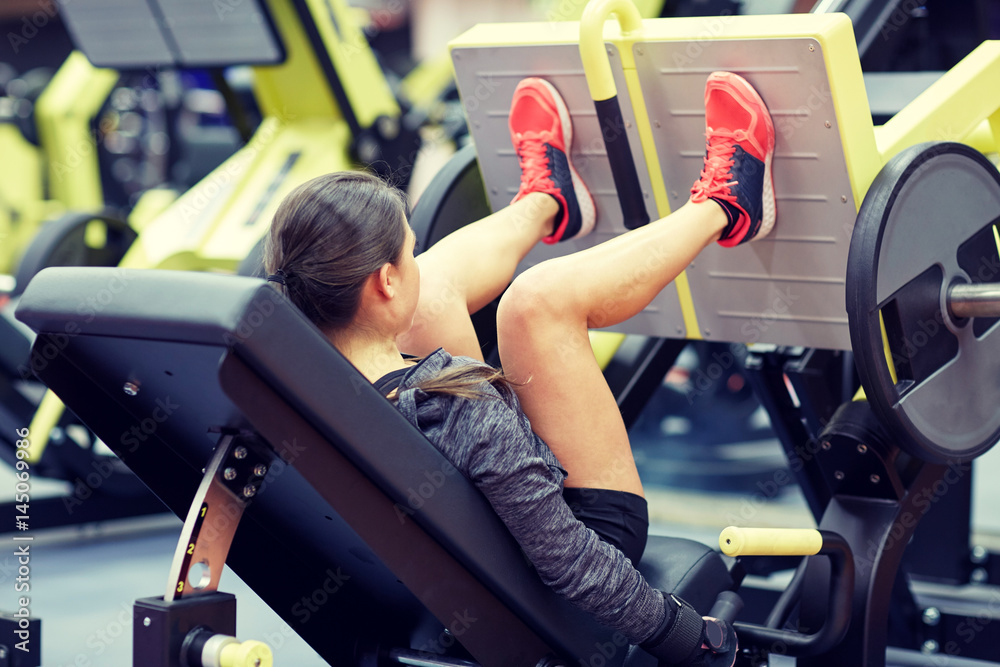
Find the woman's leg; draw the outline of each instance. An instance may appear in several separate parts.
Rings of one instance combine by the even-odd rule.
[[[421,273],[420,297],[412,328],[397,342],[401,351],[423,356],[442,346],[452,354],[482,359],[482,353],[470,316],[500,295],[511,282],[517,265],[532,248],[550,232],[559,209],[555,199],[543,193],[532,193],[507,207],[483,219],[463,227],[445,237],[417,257]]]
[[[642,495],[642,488],[618,407],[589,346],[588,328],[612,326],[637,314],[713,240],[727,246],[749,240],[773,223],[773,190],[770,186],[770,155],[773,151],[774,133],[766,107],[747,82],[731,75],[711,75],[706,91],[708,150],[701,178],[694,186],[692,200],[670,216],[586,250],[539,264],[517,278],[504,296],[498,314],[499,350],[506,376],[520,385],[516,390],[534,429],[549,445],[569,473],[565,486],[610,489]]]
[[[590,347],[588,329],[615,325],[638,313],[710,243],[718,239],[728,220],[722,208],[714,202],[688,203],[672,215],[586,250],[544,262],[519,276],[501,302],[498,318],[500,354],[506,376],[519,384],[517,393],[535,432],[545,440],[569,472],[566,486],[622,490],[643,495],[625,428],[616,403]]]
[[[551,85],[539,79],[526,79],[519,84],[512,99],[509,121],[512,141],[522,171],[519,192],[510,206],[484,219],[457,230],[417,257],[421,272],[421,291],[413,326],[397,343],[401,351],[424,356],[441,346],[453,354],[482,359],[482,352],[469,316],[499,296],[510,283],[519,262],[541,240],[552,243],[586,235],[594,226],[594,207],[590,195],[567,157],[572,135],[569,114],[562,99]]]

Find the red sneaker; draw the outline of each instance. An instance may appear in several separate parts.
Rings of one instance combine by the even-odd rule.
[[[543,192],[555,198],[561,207],[552,234],[542,239],[550,244],[583,236],[593,229],[596,216],[592,198],[569,159],[569,149],[572,138],[572,127],[569,112],[562,98],[552,85],[543,79],[529,78],[521,81],[514,92],[509,118],[509,124],[513,146],[518,156],[522,173],[520,188],[512,203],[533,192]]]
[[[691,201],[715,200],[726,212],[730,220],[719,241],[720,245],[730,247],[765,236],[775,223],[775,202],[771,169],[775,140],[775,133],[770,114],[760,96],[746,80],[734,73],[716,72],[709,76],[705,91],[707,149],[704,168],[691,190]]]

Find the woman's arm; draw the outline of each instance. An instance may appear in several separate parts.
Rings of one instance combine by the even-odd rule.
[[[498,398],[468,402],[454,426],[463,429],[473,448],[469,453],[469,476],[484,494],[520,545],[545,583],[605,624],[623,632],[632,643],[640,643],[651,637],[664,621],[665,612],[663,595],[649,585],[621,552],[601,539],[574,516],[562,496],[561,487],[546,463],[534,450],[534,439],[527,421],[520,413]]]

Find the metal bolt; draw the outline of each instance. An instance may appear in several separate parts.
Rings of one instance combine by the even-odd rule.
[[[654,121],[654,127],[659,128],[661,127],[661,122],[657,120],[658,121]]]
[[[847,203],[847,197],[846,195],[842,195],[841,198],[842,203]]]
[[[234,457],[239,460],[245,459],[248,453],[247,449],[243,446],[239,446],[235,448],[233,453]]]
[[[711,336],[711,332],[709,329],[705,329],[704,331],[704,335],[707,337],[709,337]]]
[[[644,51],[642,47],[641,46],[637,46],[636,49],[636,54],[640,56],[644,55]]]
[[[809,45],[809,47],[808,47],[810,52],[814,52],[815,51],[815,47],[813,45]]]
[[[627,128],[631,128],[632,126],[631,122],[629,121],[625,121],[625,127]]]
[[[932,626],[937,626],[941,619],[941,612],[935,607],[929,607],[923,611],[922,620],[925,625]]]
[[[824,450],[830,450],[832,447],[832,443],[827,440],[823,440],[821,444],[821,448]]]
[[[825,124],[824,122],[825,127],[829,129],[832,128],[832,125],[831,121],[825,121]]]
[[[262,477],[266,474],[268,469],[266,465],[262,463],[258,463],[254,468],[253,472],[255,476]]]
[[[7,648],[4,646],[0,646],[0,659],[6,659],[7,657]]]
[[[126,382],[123,386],[123,390],[126,395],[131,396],[136,396],[139,392],[139,386],[132,382]]]
[[[231,481],[237,477],[237,471],[232,467],[228,467],[223,471],[224,480]]]
[[[857,449],[858,453],[862,454],[866,454],[868,447],[864,444],[858,444]]]
[[[145,617],[143,621],[144,628],[145,627],[149,627],[151,624],[151,618],[149,617]]]
[[[989,556],[988,550],[984,547],[980,545],[975,545],[972,550],[970,556],[972,563],[977,564],[984,564],[987,560]]]
[[[933,654],[938,653],[939,649],[939,645],[937,641],[932,639],[924,641],[921,647],[920,652],[926,654]]]
[[[249,484],[244,487],[242,494],[246,498],[252,498],[256,494],[257,490],[255,486]]]
[[[971,582],[979,584],[985,583],[988,581],[989,577],[988,573],[986,569],[982,567],[977,567],[971,574]]]
[[[870,479],[871,483],[876,484],[880,483],[880,476],[877,474],[871,474]]]
[[[845,475],[843,471],[838,470],[834,472],[834,475],[835,479],[839,481],[844,479]]]
[[[676,332],[679,334],[683,334],[684,329],[683,328],[682,326],[677,326],[676,328]]]

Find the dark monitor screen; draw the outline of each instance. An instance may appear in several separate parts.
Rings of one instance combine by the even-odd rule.
[[[220,67],[249,64],[275,64],[284,61],[285,52],[262,0],[58,0],[61,14],[76,45],[95,66],[125,70],[152,67]]]

